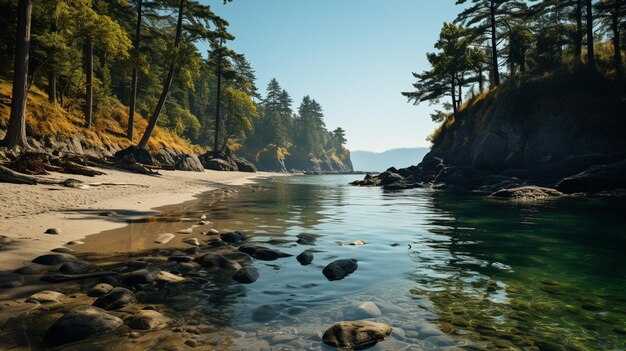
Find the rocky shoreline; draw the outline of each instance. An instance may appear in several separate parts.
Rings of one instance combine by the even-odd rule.
[[[273,248],[247,243],[248,239],[244,233],[237,231],[219,232],[203,214],[197,218],[186,218],[189,227],[168,235],[162,234],[154,242],[165,247],[115,256],[94,257],[72,249],[83,245],[83,241],[74,241],[35,258],[31,263],[11,272],[0,273],[0,326],[0,347],[23,349],[61,349],[65,350],[106,349],[143,350],[150,348],[174,350],[200,349],[213,350],[232,349],[232,342],[242,334],[228,326],[228,322],[219,316],[204,313],[194,304],[181,305],[175,302],[175,296],[188,296],[192,300],[195,293],[208,289],[215,291],[218,300],[221,291],[235,288],[239,285],[253,284],[260,276],[253,263],[290,259],[306,266],[314,260],[314,251],[306,249],[297,258]],[[337,322],[326,330],[312,330],[310,335],[304,334],[295,339],[287,338],[286,343],[319,347],[323,343],[343,349],[358,349],[372,346],[390,336],[392,329],[390,325],[359,320]],[[343,279],[357,270],[358,264],[354,259],[338,259],[326,265],[319,273],[330,281]],[[249,317],[255,322],[267,322],[282,314],[283,306],[259,305]],[[243,350],[265,350],[263,340],[248,339],[249,345],[239,348]],[[165,244],[177,237],[184,244],[180,247],[170,247]],[[361,309],[379,309],[371,303]],[[56,228],[49,228],[48,233],[61,232]],[[308,238],[302,237],[304,244],[311,244]],[[276,335],[267,335],[273,340]]]

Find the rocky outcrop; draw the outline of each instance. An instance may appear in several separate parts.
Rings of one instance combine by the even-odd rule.
[[[520,187],[504,189],[501,189],[491,194],[490,197],[495,198],[509,199],[513,199],[523,201],[535,201],[555,198],[565,195],[557,190],[550,188],[546,188],[535,186],[523,186],[525,187]]]
[[[197,156],[193,154],[182,154],[179,158],[175,165],[176,170],[188,171],[199,172],[204,172],[204,167]]]
[[[592,193],[626,188],[626,123],[622,116],[626,106],[623,86],[603,78],[578,72],[573,74],[551,77],[524,82],[521,86],[504,86],[472,102],[454,117],[450,117],[433,136],[433,147],[419,165],[399,170],[391,169],[380,175],[355,182],[354,185],[379,185],[394,189],[402,189],[418,184],[448,191],[476,191],[491,194],[499,190],[517,188],[530,185],[556,189],[564,193]],[[503,191],[496,196],[535,198],[552,197],[553,190],[539,192],[527,191]],[[396,174],[402,176],[407,185],[403,184]]]

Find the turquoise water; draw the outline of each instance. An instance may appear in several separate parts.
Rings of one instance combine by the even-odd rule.
[[[346,183],[361,176],[297,176],[276,178],[216,203],[199,200],[193,210],[208,215],[211,220],[246,232],[253,242],[296,255],[307,249],[315,250],[313,264],[303,267],[292,257],[270,262],[254,261],[261,278],[251,285],[209,283],[200,291],[190,292],[180,304],[179,309],[193,307],[198,312],[211,316],[211,322],[230,326],[240,334],[233,342],[243,348],[265,342],[275,349],[325,349],[316,333],[337,321],[364,317],[356,306],[363,302],[374,302],[382,312],[372,319],[392,324],[396,331],[392,337],[376,346],[377,350],[449,350],[459,347],[467,349],[567,350],[626,350],[626,200],[612,198],[566,198],[549,202],[529,204],[492,200],[479,195],[452,195],[425,189],[391,192],[377,188],[351,187]],[[341,281],[327,281],[320,271],[327,263],[340,258],[358,259],[358,270]],[[318,235],[315,246],[296,245],[297,235],[303,233]],[[253,318],[258,308],[265,305],[272,313],[264,319]],[[362,246],[343,245],[358,240],[368,243]]]

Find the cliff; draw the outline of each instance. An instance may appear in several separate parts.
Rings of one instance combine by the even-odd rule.
[[[623,81],[614,81],[593,73],[582,72],[565,72],[531,80],[503,85],[472,100],[455,116],[450,116],[432,136],[433,147],[419,165],[389,172],[400,174],[407,187],[428,185],[453,191],[476,190],[487,192],[527,185],[554,187],[564,192],[593,192],[626,188],[626,89]]]

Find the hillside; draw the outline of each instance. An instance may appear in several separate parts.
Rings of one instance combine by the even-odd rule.
[[[365,151],[352,151],[351,156],[355,171],[374,171],[381,172],[393,166],[398,167],[406,167],[418,163],[429,152],[429,148],[401,148],[388,150],[380,153]]]

